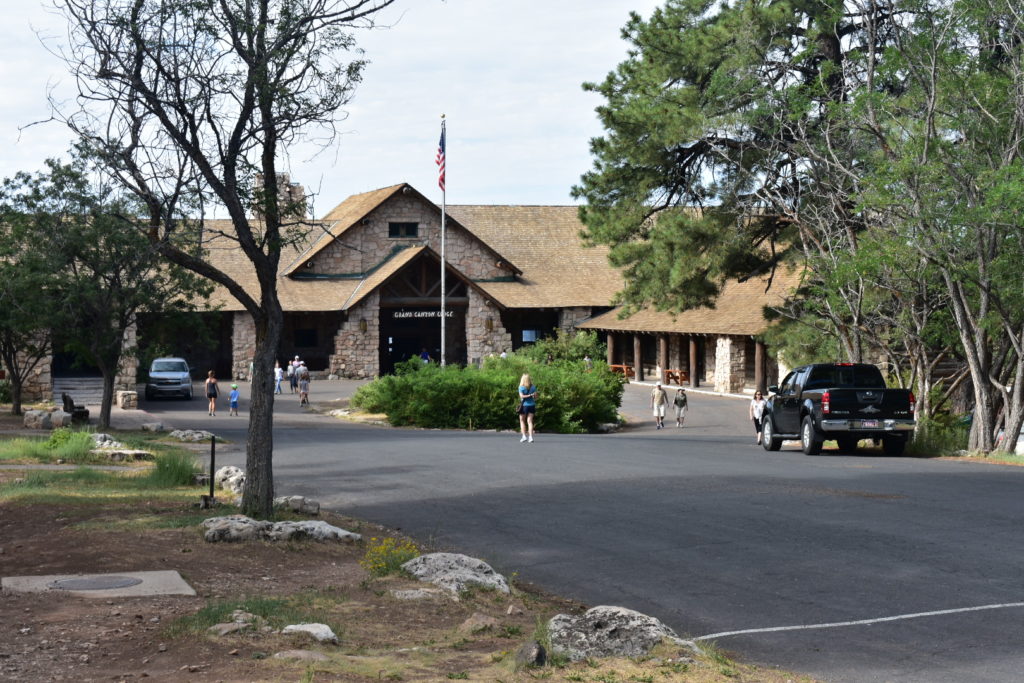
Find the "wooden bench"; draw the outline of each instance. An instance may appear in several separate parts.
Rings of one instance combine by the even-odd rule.
[[[71,415],[72,422],[81,422],[88,423],[89,417],[89,410],[83,406],[85,405],[75,404],[69,393],[62,393],[63,411]]]
[[[668,369],[664,371],[664,384],[670,384],[675,383],[681,386],[689,381],[688,371],[679,369]]]
[[[627,378],[632,378],[636,375],[632,366],[627,364],[613,364],[608,366],[611,370],[611,371],[622,375]]]

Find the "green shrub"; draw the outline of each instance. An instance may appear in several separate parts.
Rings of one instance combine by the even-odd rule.
[[[409,425],[430,428],[493,429],[515,429],[519,422],[514,410],[518,402],[519,378],[527,371],[538,389],[536,424],[538,431],[565,433],[593,431],[601,424],[615,421],[623,389],[621,379],[609,370],[603,361],[594,361],[592,370],[587,371],[581,360],[557,360],[549,364],[538,364],[517,353],[505,358],[488,358],[480,368],[424,364],[416,359],[397,365],[395,375],[385,376],[360,388],[351,400],[354,405],[370,412],[385,413],[392,425]]]
[[[379,539],[375,537],[370,539],[369,547],[364,556],[360,561],[360,565],[369,572],[372,576],[379,577],[398,572],[404,563],[419,556],[419,551],[411,541],[392,538]]]
[[[8,380],[0,380],[0,404],[8,404],[12,402],[12,395],[10,383]]]
[[[946,414],[940,414],[929,418],[922,418],[919,422],[912,439],[908,446],[908,451],[911,455],[928,456],[952,455],[957,451],[966,449],[968,445],[970,426],[962,417]]]
[[[536,363],[547,363],[549,356],[552,361],[582,361],[587,355],[592,359],[606,359],[606,347],[595,332],[584,330],[568,333],[557,329],[555,337],[541,339],[534,344],[525,346],[516,351],[515,355],[526,358]]]
[[[157,455],[155,459],[155,466],[147,476],[148,483],[153,486],[161,488],[166,487],[187,486],[193,483],[194,475],[202,471],[193,454],[185,452],[173,451]]]

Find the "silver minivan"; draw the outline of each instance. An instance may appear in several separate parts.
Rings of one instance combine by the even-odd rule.
[[[168,357],[154,359],[151,364],[145,389],[145,396],[148,401],[158,396],[176,395],[191,401],[193,393],[189,364],[182,358]]]

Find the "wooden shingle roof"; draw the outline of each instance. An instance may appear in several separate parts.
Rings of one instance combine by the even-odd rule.
[[[581,243],[580,232],[583,227],[578,218],[577,206],[447,205],[447,213],[523,270],[517,282],[479,282],[480,286],[505,307],[520,308],[607,306],[623,285],[621,274],[608,263],[606,247],[587,248]]]
[[[585,329],[620,332],[735,335],[747,336],[760,334],[769,326],[763,315],[764,306],[779,305],[799,282],[799,273],[795,271],[777,272],[770,289],[766,290],[768,278],[752,278],[743,282],[730,281],[725,284],[713,308],[692,309],[676,314],[649,309],[639,311],[628,317],[620,319],[621,308],[617,308],[583,322],[577,327]]]

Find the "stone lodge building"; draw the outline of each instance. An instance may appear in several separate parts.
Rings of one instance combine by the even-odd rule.
[[[582,246],[576,206],[497,206],[448,205],[446,224],[446,343],[448,363],[474,364],[489,355],[513,350],[560,330],[591,329],[609,342],[608,362],[639,378],[673,379],[729,392],[752,391],[754,385],[775,382],[779,369],[757,337],[767,325],[761,313],[764,305],[778,301],[793,283],[791,278],[779,278],[767,293],[763,280],[728,284],[715,308],[688,311],[676,316],[646,310],[621,321],[611,302],[623,283],[621,274],[607,262],[607,248]],[[368,378],[391,372],[395,364],[426,350],[435,361],[440,356],[440,207],[406,183],[351,196],[316,222],[307,239],[282,255],[278,286],[285,317],[280,360],[301,356],[315,376]],[[201,313],[215,348],[201,348],[183,335],[174,354],[187,358],[200,379],[212,367],[222,377],[247,378],[256,340],[252,318],[224,288],[215,289],[210,312]],[[256,279],[250,263],[229,237],[230,222],[213,220],[206,223],[209,259],[258,298]],[[146,346],[148,325],[143,317],[136,333],[141,346]],[[128,367],[118,382],[128,389],[135,367]]]

